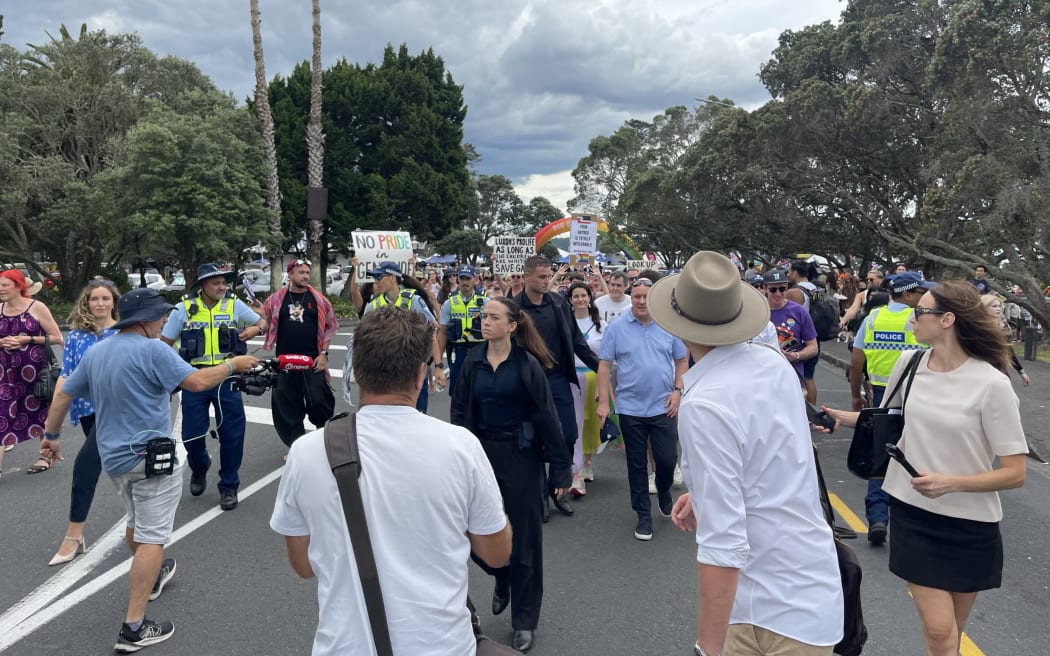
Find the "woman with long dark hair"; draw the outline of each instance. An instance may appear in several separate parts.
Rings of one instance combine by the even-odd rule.
[[[488,301],[481,314],[483,337],[488,341],[472,350],[460,371],[452,401],[451,422],[466,427],[478,437],[493,467],[513,530],[512,558],[506,567],[493,569],[475,557],[475,562],[496,579],[492,602],[492,613],[500,614],[509,603],[512,607],[513,647],[521,651],[530,649],[538,622],[542,597],[542,507],[544,500],[544,459],[550,462],[550,477],[558,495],[564,494],[571,483],[571,461],[545,372],[555,366],[553,357],[528,315],[511,299],[500,297]]]
[[[573,389],[578,431],[573,454],[573,481],[569,492],[577,497],[586,495],[586,483],[594,479],[591,457],[597,450],[600,443],[599,432],[602,425],[597,415],[597,374],[576,356],[576,372],[579,385]],[[576,322],[588,345],[595,353],[599,352],[603,329],[599,311],[595,304],[593,285],[581,282],[576,282],[569,286],[568,296],[574,311]]]
[[[69,318],[72,329],[67,336],[63,353],[62,370],[50,410],[51,413],[64,414],[68,410],[71,424],[81,426],[86,438],[74,461],[70,504],[69,521],[64,537],[49,565],[54,566],[69,562],[87,550],[83,532],[101,471],[101,460],[96,441],[95,428],[95,410],[90,400],[82,398],[72,398],[62,392],[64,382],[74,371],[89,348],[116,333],[111,327],[118,319],[116,305],[121,295],[110,280],[92,280],[79,294]]]
[[[931,348],[906,352],[898,359],[887,385],[892,390],[913,357],[921,358],[907,396],[906,419],[899,446],[919,475],[913,478],[896,460],[890,463],[882,489],[890,495],[890,571],[906,581],[917,608],[929,656],[958,656],[961,634],[979,591],[1001,587],[1004,557],[999,525],[1003,514],[998,492],[1023,486],[1027,446],[1020,418],[1019,402],[1006,375],[1009,359],[1008,348],[1000,336],[998,320],[983,307],[977,290],[965,280],[941,283],[926,293],[913,310],[915,339]],[[844,426],[855,426],[858,413],[825,409]]]

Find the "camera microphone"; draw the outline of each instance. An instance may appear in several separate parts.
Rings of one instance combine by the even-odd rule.
[[[304,355],[289,354],[287,355],[280,355],[268,362],[268,368],[278,371],[287,372],[298,372],[311,371],[314,366],[314,358],[310,356]]]

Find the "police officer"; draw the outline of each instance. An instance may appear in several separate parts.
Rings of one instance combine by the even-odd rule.
[[[928,289],[934,286],[915,272],[906,271],[890,278],[891,301],[888,305],[872,310],[858,330],[851,357],[850,382],[853,409],[859,411],[865,406],[861,393],[862,373],[866,365],[872,388],[871,406],[880,407],[893,366],[904,351],[925,348],[914,337],[913,309]],[[866,513],[869,526],[868,539],[872,545],[885,543],[889,518],[888,497],[882,490],[882,479],[870,479],[865,499]]]
[[[385,261],[367,273],[374,279],[373,287],[374,297],[365,307],[365,313],[390,305],[409,311],[421,313],[428,321],[437,322],[429,306],[425,296],[426,292],[420,287],[418,282],[412,279],[412,285],[401,286],[409,280],[395,262]],[[417,409],[423,413],[427,412],[429,393],[429,380],[422,386],[417,402]],[[442,367],[438,366],[434,374],[435,381],[442,387],[448,383]],[[433,363],[441,364],[443,349],[438,349],[438,343],[435,338],[432,355]]]
[[[216,263],[206,263],[197,268],[197,294],[190,293],[176,306],[162,332],[160,339],[171,346],[179,341],[178,354],[195,368],[204,368],[221,363],[229,357],[247,353],[246,341],[258,336],[265,330],[265,320],[228,291],[228,279],[232,274],[222,270]],[[242,460],[246,419],[241,394],[232,390],[232,381],[227,380],[217,387],[201,392],[182,391],[182,434],[191,471],[190,488],[192,496],[200,496],[206,489],[206,475],[211,463],[205,442],[209,427],[209,408],[214,405],[220,446],[219,452],[220,462],[219,478],[220,508],[230,511],[238,505],[239,469]]]
[[[451,345],[449,360],[450,365],[449,392],[453,394],[460,369],[471,349],[485,341],[481,334],[481,320],[480,315],[486,299],[476,292],[476,269],[471,265],[465,264],[457,270],[458,289],[442,304],[437,337],[441,352],[445,352],[448,345]]]

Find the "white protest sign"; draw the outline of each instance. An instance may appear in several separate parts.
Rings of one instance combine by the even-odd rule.
[[[595,216],[589,215],[578,215],[574,214],[570,229],[570,243],[569,254],[574,255],[587,255],[594,254],[597,250],[598,223]]]
[[[355,275],[358,284],[371,281],[367,272],[376,268],[382,261],[394,261],[405,275],[412,275],[413,271],[409,261],[413,257],[412,241],[410,233],[397,231],[353,231],[352,238],[356,256],[359,262]]]
[[[627,270],[631,269],[644,270],[652,268],[656,263],[649,260],[626,260],[626,268]]]
[[[535,237],[502,236],[494,238],[492,261],[492,269],[494,274],[504,277],[514,273],[519,273],[523,271],[524,263],[527,258],[535,254]]]

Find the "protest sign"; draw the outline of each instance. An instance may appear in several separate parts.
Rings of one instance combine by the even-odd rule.
[[[570,243],[569,254],[586,255],[594,254],[597,250],[598,222],[594,215],[587,215],[573,214],[570,232]]]
[[[505,277],[513,273],[521,273],[523,269],[525,259],[535,254],[535,241],[534,237],[503,236],[494,238],[492,261],[492,269],[494,274]]]
[[[407,232],[391,231],[353,231],[352,235],[353,243],[359,263],[354,276],[358,284],[373,280],[366,273],[376,268],[383,261],[394,261],[405,275],[412,275],[413,271],[409,261],[413,254],[411,235]]]
[[[625,264],[627,269],[637,269],[638,271],[654,268],[656,263],[649,260],[627,260]]]

